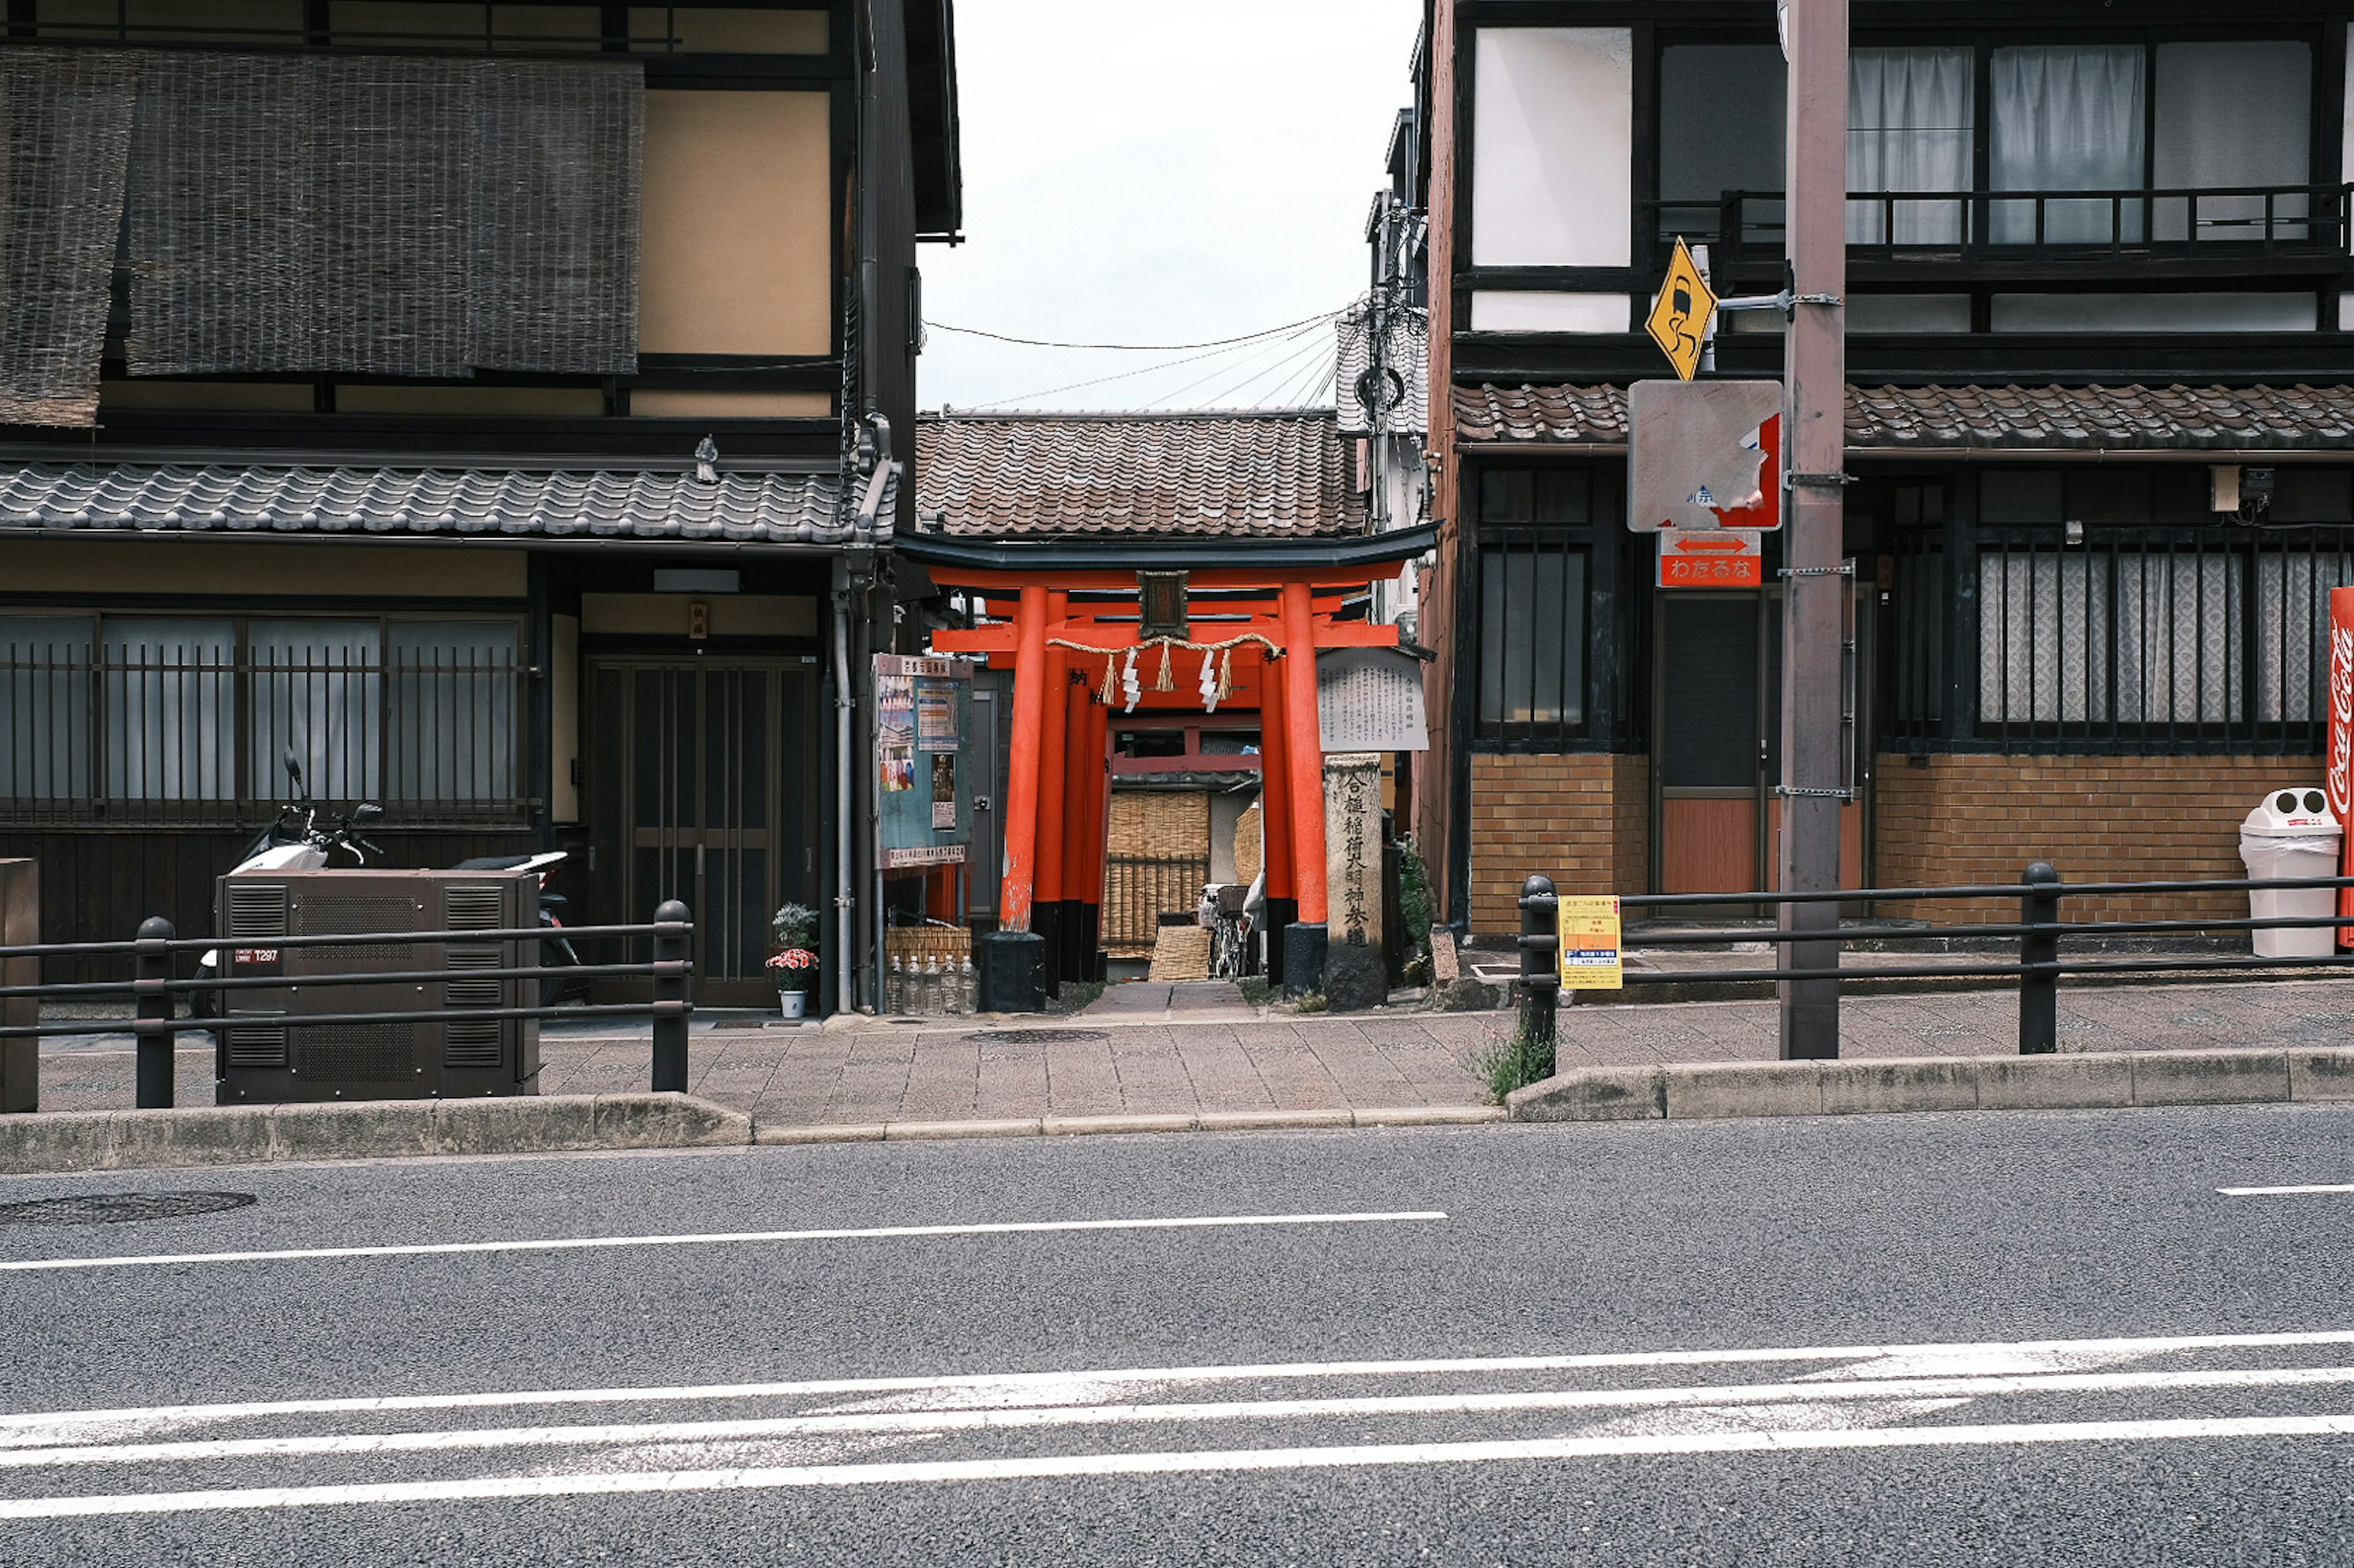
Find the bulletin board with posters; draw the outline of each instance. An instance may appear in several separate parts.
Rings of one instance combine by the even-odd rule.
[[[875,659],[877,725],[878,859],[884,870],[912,869],[966,862],[971,832],[970,780],[963,746],[971,726],[972,666],[962,660],[879,654]]]

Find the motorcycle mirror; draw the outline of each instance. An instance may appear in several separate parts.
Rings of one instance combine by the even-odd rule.
[[[299,783],[302,779],[302,770],[296,752],[291,746],[282,750],[282,761],[284,768],[290,779]]]
[[[380,821],[386,813],[380,805],[373,803],[364,803],[357,806],[354,811],[351,820],[353,825],[363,826]]]

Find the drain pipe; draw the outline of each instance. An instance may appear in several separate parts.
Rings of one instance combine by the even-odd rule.
[[[853,855],[853,733],[854,689],[850,677],[848,623],[852,596],[848,562],[838,555],[832,563],[833,619],[832,634],[833,683],[835,691],[836,819],[837,1011],[846,1014],[855,1012],[855,967],[853,958],[858,948],[858,938],[853,928],[854,864]]]

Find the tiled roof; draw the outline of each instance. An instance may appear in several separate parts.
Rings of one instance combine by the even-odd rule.
[[[1331,409],[1150,414],[947,414],[924,416],[917,428],[917,514],[928,529],[938,515],[949,535],[1002,536],[1176,535],[1288,537],[1363,531],[1364,518]]]
[[[2333,448],[2354,442],[2354,387],[1850,387],[1847,390],[1847,440],[1851,449],[1870,450],[2282,450]],[[1627,440],[1625,389],[1610,386],[1483,386],[1456,388],[1454,399],[1458,439],[1479,443],[1621,444]]]
[[[825,544],[852,542],[856,530],[836,524],[834,476],[723,471],[716,482],[699,482],[691,471],[526,471],[106,463],[40,463],[0,469],[0,527],[295,533],[507,535]]]

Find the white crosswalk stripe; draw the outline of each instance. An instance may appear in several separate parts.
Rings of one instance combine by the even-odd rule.
[[[1625,1455],[1749,1454],[2119,1442],[2334,1440],[2354,1436],[2354,1368],[2323,1359],[2354,1342],[2354,1329],[2262,1334],[1819,1347],[1776,1347],[819,1380],[658,1388],[551,1390],[19,1413],[0,1419],[0,1520],[281,1509],[664,1491],[705,1491],[1468,1463],[1565,1463]],[[647,1418],[525,1426],[451,1424],[481,1412],[566,1404],[613,1406]],[[1656,1382],[1661,1373],[1694,1367],[1779,1369],[1772,1378]],[[72,1478],[133,1469],[147,1486],[85,1495],[67,1489]],[[681,1404],[737,1407],[689,1421],[663,1415]],[[1151,1434],[1151,1447],[1122,1446],[1121,1431]],[[1187,1445],[1194,1433],[1217,1435],[1218,1446]],[[450,1417],[438,1426],[411,1424],[426,1412]],[[358,1429],[318,1431],[323,1416]],[[876,1457],[915,1445],[930,1453]]]

